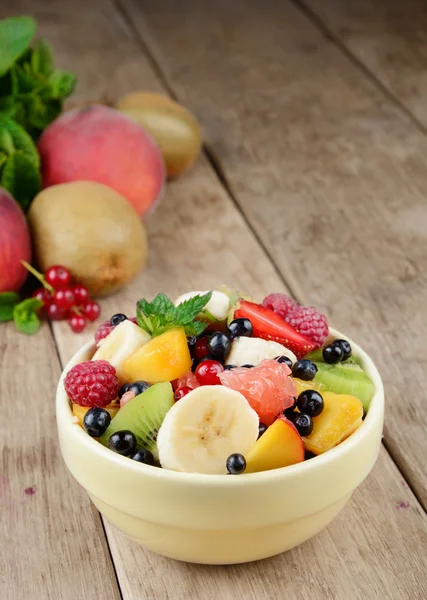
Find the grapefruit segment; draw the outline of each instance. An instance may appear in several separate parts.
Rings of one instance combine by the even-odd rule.
[[[290,375],[291,371],[287,365],[271,359],[265,359],[257,367],[249,368],[237,368],[225,371],[218,375],[223,385],[242,393],[252,407],[257,413],[261,422],[267,425],[271,425],[279,414],[293,405],[296,394],[296,387]]]

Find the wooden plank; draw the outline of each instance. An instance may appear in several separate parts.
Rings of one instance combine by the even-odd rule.
[[[415,553],[415,549],[425,545],[427,532],[426,520],[411,492],[407,488],[384,450],[375,472],[361,488],[345,513],[324,533],[300,548],[272,560],[247,566],[224,568],[198,567],[166,560],[144,551],[108,526],[108,538],[125,600],[179,599],[258,598],[279,598],[285,596],[298,600],[309,596],[330,598],[355,599],[365,597],[392,597],[421,599],[426,592],[422,576],[424,558]],[[272,289],[285,290],[283,282],[247,228],[242,218],[203,158],[194,171],[170,185],[165,198],[156,211],[147,221],[151,254],[149,268],[131,285],[115,296],[102,301],[104,316],[123,310],[131,315],[136,299],[144,294],[151,296],[161,289],[172,295],[185,290],[210,287],[225,282],[261,295]],[[75,68],[82,80],[89,81],[93,72],[97,93],[113,89],[116,94],[140,87],[160,89],[147,62],[131,40],[125,27],[119,27],[113,11],[102,2],[68,1],[57,8],[52,2],[45,13],[45,3],[31,4],[31,12],[42,18],[43,32],[54,35],[63,66]],[[72,335],[66,324],[56,324],[54,328],[63,363],[91,332],[80,336]],[[94,97],[90,89],[80,87],[80,99]],[[24,0],[17,0],[22,9]],[[100,60],[106,53],[109,60]]]
[[[397,98],[399,102],[416,117],[426,133],[427,119],[427,8],[425,3],[419,0],[376,2],[368,0],[303,0],[302,4],[309,8],[331,33],[335,37],[373,74],[379,82]]]
[[[66,600],[104,598],[119,600],[120,595],[99,515],[76,482],[69,477],[59,452],[54,409],[55,388],[61,371],[49,327],[45,324],[36,337],[31,338],[17,333],[12,325],[1,323],[0,328],[0,402],[2,421],[0,468],[0,596],[6,600],[23,599]]]
[[[414,498],[404,484],[384,450],[375,474],[361,490],[342,517],[321,536],[303,547],[273,560],[245,567],[212,568],[187,565],[160,558],[140,548],[107,525],[108,536],[124,598],[135,600],[157,598],[191,599],[202,598],[280,598],[285,587],[290,598],[307,597],[314,589],[325,598],[354,598],[376,594],[391,598],[396,589],[401,596],[423,594],[425,590],[419,584],[422,559],[409,559],[416,545],[426,543],[426,522]],[[242,218],[216,180],[205,160],[201,160],[196,170],[168,186],[166,197],[147,222],[151,256],[148,270],[118,295],[103,301],[104,314],[109,315],[121,309],[133,315],[135,299],[144,294],[151,296],[161,289],[172,295],[186,290],[210,287],[224,282],[262,296],[267,290],[284,288],[281,280],[245,226]],[[117,94],[139,86],[149,87],[145,83],[153,78],[141,54],[138,65],[140,81],[127,81],[126,65],[117,82]],[[65,361],[81,339],[69,333],[66,325],[55,325],[61,355]],[[102,34],[101,41],[91,41],[89,51],[99,55],[105,45],[120,48],[123,43],[119,31],[106,31],[100,23]],[[340,575],[326,567],[325,556],[336,565]],[[390,522],[398,541],[391,542],[389,535]],[[377,571],[370,566],[380,557],[381,568]],[[117,59],[127,64],[127,51]],[[411,510],[396,510],[402,504],[411,506]],[[104,14],[109,24],[114,21],[109,13]],[[351,517],[351,527],[344,526]],[[92,50],[96,42],[100,50]]]
[[[427,279],[423,266],[427,259],[426,232],[427,141],[416,126],[393,104],[293,5],[271,1],[264,4],[262,14],[256,1],[230,3],[220,0],[207,11],[194,0],[156,4],[145,1],[123,0],[132,25],[136,27],[179,99],[188,104],[202,119],[209,145],[241,209],[298,297],[323,308],[337,328],[360,340],[376,362],[384,378],[388,401],[385,436],[387,446],[427,507],[427,436],[427,416],[419,390],[425,386],[426,378],[419,356],[423,356],[427,326],[425,302]]]

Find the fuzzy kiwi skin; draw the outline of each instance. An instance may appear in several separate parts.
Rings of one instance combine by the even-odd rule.
[[[104,296],[114,293],[135,277],[140,270],[145,266],[147,258],[147,240],[144,226],[137,214],[127,200],[111,188],[96,182],[77,181],[48,187],[38,194],[31,205],[28,216],[33,239],[35,258],[41,270],[46,271],[50,266],[57,264],[67,267],[78,282],[86,286],[92,296]]]

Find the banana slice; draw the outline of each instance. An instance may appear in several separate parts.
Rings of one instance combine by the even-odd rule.
[[[205,317],[211,321],[223,321],[226,319],[230,306],[230,299],[225,293],[218,291],[213,291],[212,296],[208,303],[205,306],[202,313]],[[195,291],[181,295],[175,302],[175,306],[177,306],[183,302],[190,299],[195,296],[207,293],[206,291],[204,292]]]
[[[125,377],[123,371],[123,365],[126,359],[138,349],[150,340],[151,336],[137,325],[128,319],[120,323],[102,342],[99,348],[91,360],[106,360],[116,368],[117,375],[120,381],[125,382]]]
[[[273,359],[279,356],[288,356],[294,363],[297,359],[293,352],[281,344],[274,341],[265,340],[260,338],[238,337],[233,342],[229,353],[226,360],[226,364],[237,366],[242,366],[246,364],[250,364],[256,366],[261,363],[263,359]]]
[[[252,409],[243,395],[239,392],[218,385],[216,386],[202,386],[194,390],[175,403],[166,415],[158,433],[157,442],[159,457],[162,467],[176,471],[209,474],[226,474],[226,460],[233,452],[245,455],[257,441],[259,420],[257,413]]]

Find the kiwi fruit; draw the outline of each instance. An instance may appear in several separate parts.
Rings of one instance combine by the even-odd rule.
[[[68,268],[76,280],[87,287],[92,296],[104,296],[115,292],[136,276],[146,263],[147,253],[147,241],[144,226],[131,204],[122,196],[114,190],[100,183],[85,181],[75,181],[49,187],[40,192],[32,202],[28,215],[32,236],[36,260],[41,270],[45,271],[52,265],[59,264]]]
[[[169,382],[162,382],[152,386],[142,393],[136,396],[125,405],[112,420],[109,426],[99,440],[103,445],[108,447],[108,441],[112,434],[118,431],[127,430],[131,431],[136,437],[138,447],[142,447],[150,451],[153,455],[156,461],[158,461],[157,443],[156,442],[159,429],[167,413],[174,403],[174,396],[172,387]]]
[[[304,358],[316,363],[323,363],[325,362],[323,358],[323,348],[322,348],[315,350],[310,353],[304,357]],[[345,364],[357,364],[361,367],[361,361],[359,357],[352,355],[350,358],[345,361]]]
[[[361,400],[365,411],[367,411],[375,391],[374,385],[370,378],[358,364],[349,360],[338,364],[331,364],[320,362],[315,363],[318,369],[314,381],[317,383],[322,383],[327,391],[333,392],[337,394],[346,394],[354,396]]]

